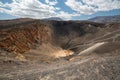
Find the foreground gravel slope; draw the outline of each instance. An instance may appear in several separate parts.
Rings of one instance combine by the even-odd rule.
[[[117,54],[117,57],[116,55],[110,56],[112,55],[108,54],[105,56],[99,55],[95,55],[95,54],[88,57],[89,56],[83,56],[82,58],[77,56],[77,59],[73,61],[67,61],[62,59],[54,61],[55,62],[47,63],[41,63],[37,62],[33,63],[22,63],[17,66],[11,71],[10,72],[10,68],[6,68],[8,69],[5,71],[5,69],[0,71],[6,72],[7,73],[0,73],[0,80],[120,80],[120,55]],[[14,65],[14,64],[15,63],[11,64]],[[9,65],[8,67],[10,67]]]

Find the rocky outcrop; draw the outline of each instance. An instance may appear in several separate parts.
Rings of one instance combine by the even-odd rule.
[[[8,30],[1,30],[0,33],[1,37],[0,35],[0,48],[4,49],[5,50],[10,52],[23,54],[24,53],[34,47],[35,49],[36,45],[44,44],[42,43],[49,42],[51,39],[51,33],[50,33],[51,31],[48,26],[40,24],[32,23],[34,24],[30,24],[23,27],[22,26],[20,27]]]

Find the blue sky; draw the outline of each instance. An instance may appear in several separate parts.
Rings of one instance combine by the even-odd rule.
[[[59,17],[66,20],[85,20],[89,18],[91,18],[97,16],[105,16],[120,15],[120,0],[0,0],[0,20],[10,19],[19,18],[34,18],[39,19],[53,17]]]

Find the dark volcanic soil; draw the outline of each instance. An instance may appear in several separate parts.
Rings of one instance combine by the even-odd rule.
[[[102,56],[104,55],[95,55],[97,54],[86,56],[82,56],[78,57],[77,55],[77,60],[73,61],[69,61],[65,59],[61,59],[48,63],[42,63],[38,61],[30,62],[16,62],[18,61],[12,62],[7,62],[1,63],[0,72],[1,72],[0,76],[0,80],[62,80],[60,79],[65,80],[119,80],[120,78],[120,55],[115,53],[117,55],[112,56],[108,54],[109,55]]]
[[[84,21],[49,21],[45,20],[45,21],[30,19],[15,19],[17,20],[0,21],[0,80],[120,80],[120,23],[99,23]],[[74,52],[74,54],[70,56],[60,58],[56,58],[50,55],[57,54],[61,50],[69,50]],[[105,44],[99,45],[97,45],[102,43],[106,43]],[[60,52],[59,55],[64,53]]]

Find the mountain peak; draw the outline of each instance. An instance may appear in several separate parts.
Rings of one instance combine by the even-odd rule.
[[[62,21],[62,19],[58,17],[51,17],[49,18],[45,18],[42,20],[51,20]]]
[[[120,15],[116,15],[112,16],[99,16],[92,18],[89,19],[89,21],[100,22],[120,22]]]

